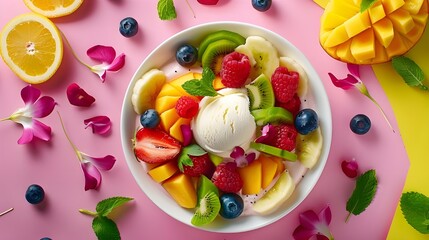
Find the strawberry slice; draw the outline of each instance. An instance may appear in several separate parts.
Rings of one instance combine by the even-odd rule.
[[[134,146],[134,153],[138,159],[147,163],[163,163],[174,158],[180,152],[181,146],[179,142],[175,139],[166,133],[159,129],[141,128],[136,135]]]

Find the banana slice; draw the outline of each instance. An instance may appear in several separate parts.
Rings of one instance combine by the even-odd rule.
[[[285,171],[279,177],[277,181],[271,189],[253,205],[253,210],[258,213],[262,215],[266,215],[272,213],[277,209],[291,196],[295,189],[295,184],[289,172]]]
[[[238,45],[240,46],[236,47],[234,51],[241,53],[247,56],[248,56],[249,60],[250,63],[252,67],[256,65],[256,62],[254,58],[253,59],[253,55],[249,48],[245,45]]]
[[[131,99],[132,104],[135,111],[139,115],[143,113],[148,109],[154,107],[155,99],[161,89],[163,85],[166,81],[166,75],[161,70],[157,69],[152,69],[146,73],[138,80],[136,82],[133,89],[133,93]]]
[[[297,93],[299,97],[302,97],[306,95],[308,87],[308,77],[303,67],[297,62],[293,59],[289,57],[280,57],[279,62],[280,66],[285,67],[289,70],[292,71],[298,72],[300,78]]]
[[[251,78],[254,79],[262,73],[264,73],[267,77],[271,78],[271,76],[279,65],[279,59],[277,50],[272,44],[272,43],[263,38],[259,36],[251,36],[246,39],[246,43],[244,45],[248,50],[251,54],[255,62],[251,71]]]
[[[298,134],[297,145],[295,151],[298,157],[298,159],[302,164],[304,166],[310,169],[317,163],[321,153],[323,143],[323,139],[320,128],[319,126],[317,129],[310,133],[305,135]]]

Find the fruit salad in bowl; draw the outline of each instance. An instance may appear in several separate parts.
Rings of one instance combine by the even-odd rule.
[[[318,181],[327,160],[331,142],[332,124],[329,102],[322,83],[312,66],[300,51],[280,35],[257,26],[238,22],[215,22],[192,27],[169,38],[151,53],[140,66],[131,80],[124,99],[121,120],[121,131],[122,143],[127,163],[139,186],[157,206],[172,217],[186,224],[209,231],[222,232],[241,232],[260,228],[276,221],[288,214],[304,200]]]

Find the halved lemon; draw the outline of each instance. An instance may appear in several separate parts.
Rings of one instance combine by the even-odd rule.
[[[38,84],[46,81],[52,77],[59,67],[61,63],[63,55],[63,46],[60,33],[56,26],[47,18],[41,15],[33,13],[26,13],[18,16],[9,21],[4,27],[0,35],[0,52],[4,61],[16,75],[26,82],[33,84]]]
[[[49,18],[54,18],[68,15],[72,13],[78,9],[83,2],[83,0],[24,0],[25,5],[32,11],[40,14]]]

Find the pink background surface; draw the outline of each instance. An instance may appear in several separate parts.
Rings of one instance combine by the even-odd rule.
[[[0,201],[0,212],[14,206],[14,211],[0,218],[0,239],[38,239],[45,236],[54,239],[96,239],[91,227],[92,219],[78,212],[79,208],[94,210],[98,201],[111,196],[126,196],[136,198],[116,220],[123,239],[269,239],[273,240],[292,239],[292,232],[298,224],[298,213],[311,209],[317,212],[327,205],[331,207],[333,218],[330,228],[336,239],[385,239],[402,189],[409,163],[393,114],[387,99],[369,66],[362,69],[362,78],[373,96],[385,110],[396,131],[392,132],[374,105],[356,91],[344,91],[333,86],[326,73],[332,72],[338,76],[346,76],[345,64],[333,60],[323,51],[318,42],[319,19],[323,11],[310,0],[296,1],[273,1],[273,6],[268,12],[260,13],[253,9],[250,1],[221,0],[217,6],[202,6],[194,0],[189,0],[197,15],[194,19],[184,1],[175,1],[178,17],[175,21],[162,21],[157,18],[156,1],[120,0],[88,0],[74,14],[54,21],[67,37],[76,53],[87,62],[91,63],[84,52],[95,44],[111,45],[120,53],[126,53],[126,65],[120,72],[108,74],[106,82],[101,83],[98,77],[76,62],[69,49],[65,46],[63,63],[56,75],[49,82],[36,86],[45,95],[52,96],[58,103],[57,109],[62,115],[71,138],[82,152],[95,156],[114,155],[118,161],[110,172],[102,172],[103,180],[100,189],[85,192],[83,174],[78,161],[60,128],[58,116],[54,113],[41,121],[52,127],[53,137],[49,143],[39,141],[26,145],[18,145],[17,141],[22,131],[21,127],[11,122],[0,122],[0,186],[2,194]],[[253,231],[237,234],[223,234],[206,232],[192,228],[171,218],[155,206],[138,187],[129,170],[124,158],[120,141],[120,115],[123,96],[134,72],[146,56],[160,43],[181,30],[203,23],[223,20],[247,22],[261,26],[280,34],[294,44],[305,54],[321,77],[329,96],[333,117],[333,140],[328,162],[319,182],[304,202],[289,215],[269,226]],[[376,169],[379,182],[379,188],[374,201],[365,212],[358,216],[352,216],[348,223],[343,222],[347,215],[345,205],[354,188],[354,182],[342,173],[340,166],[342,159],[357,159],[361,171]],[[18,78],[0,61],[0,118],[6,117],[23,105],[19,92],[26,84]],[[70,105],[66,97],[66,86],[74,81],[97,99],[92,107],[84,109]],[[92,134],[91,129],[84,129],[83,120],[98,115],[108,115],[114,124],[111,134],[104,137]],[[0,27],[17,14],[29,12],[22,1],[0,1]],[[367,135],[359,136],[352,133],[348,125],[351,117],[359,113],[367,114],[372,119],[372,129]],[[42,206],[34,206],[27,203],[24,196],[26,188],[34,182],[44,187],[48,198]],[[136,18],[139,23],[139,35],[129,39],[122,37],[118,31],[119,20],[128,16]]]

